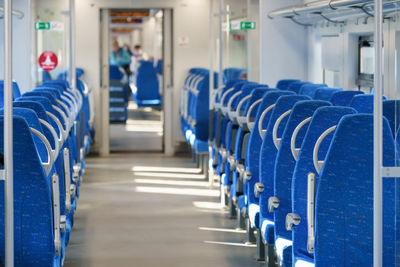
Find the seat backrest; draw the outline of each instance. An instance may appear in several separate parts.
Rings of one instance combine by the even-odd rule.
[[[344,90],[341,88],[333,88],[327,87],[325,88],[320,88],[316,90],[313,98],[317,100],[321,100],[330,101],[331,98],[334,93],[339,92]]]
[[[302,86],[308,84],[312,84],[309,82],[305,82],[299,81],[297,82],[291,83],[287,89],[287,90],[295,92],[297,94],[299,94],[300,90]]]
[[[338,266],[348,267],[353,266],[373,266],[373,246],[374,236],[373,232],[374,182],[373,164],[374,160],[373,147],[373,114],[367,114],[345,115],[339,123],[326,156],[325,162],[320,175],[316,183],[315,214],[315,260],[316,266],[328,266],[334,263]],[[383,245],[382,266],[395,266],[399,259],[399,254],[395,252],[399,247],[399,219],[400,211],[396,208],[399,203],[399,195],[396,189],[400,184],[399,179],[383,179],[382,191],[383,203]],[[384,118],[383,129],[383,166],[400,166],[395,150],[394,141],[388,121]]]
[[[15,266],[51,266],[55,261],[55,250],[54,246],[51,190],[50,179],[46,176],[40,161],[40,157],[37,152],[34,140],[25,118],[15,115],[13,119],[13,136],[14,142],[13,149],[14,181],[13,179],[14,195],[14,251],[15,255],[14,262]],[[3,260],[5,251],[4,244],[4,212],[0,212],[0,256]],[[4,117],[0,115],[0,153],[4,154]],[[4,211],[4,194],[0,194],[0,210]],[[0,183],[0,190],[4,192],[4,183]],[[38,237],[40,237],[40,241],[38,244]]]
[[[160,99],[159,88],[159,84],[157,76],[156,71],[152,63],[148,61],[142,61],[138,69],[137,74],[136,87],[137,85],[137,91],[136,95],[139,100],[147,100]]]
[[[295,93],[290,91],[272,90],[265,93],[262,101],[258,107],[253,130],[251,131],[248,143],[246,155],[245,164],[252,176],[252,178],[249,182],[249,184],[247,187],[247,195],[250,203],[256,203],[256,199],[254,195],[254,184],[259,181],[259,163],[260,151],[263,139],[261,137],[259,131],[259,123],[261,116],[265,109],[276,103],[277,99],[281,96],[286,95],[294,95]],[[273,111],[272,110],[265,114],[263,119],[262,126],[267,127],[270,118]]]
[[[352,91],[347,90],[343,91],[339,91],[334,93],[331,97],[330,102],[335,106],[350,106],[352,100],[355,95],[364,94],[362,91]]]
[[[299,93],[301,95],[306,95],[312,98],[314,98],[315,92],[320,88],[327,87],[327,85],[325,84],[305,84],[300,88]]]
[[[308,259],[309,262],[313,262],[314,255],[307,252],[307,176],[309,172],[317,173],[313,164],[313,151],[316,141],[323,132],[329,128],[337,124],[344,115],[357,113],[355,109],[348,107],[329,106],[319,108],[315,111],[309,124],[304,126],[307,131],[303,139],[301,146],[296,146],[301,148],[297,159],[293,173],[291,186],[292,194],[291,198],[292,212],[299,215],[301,219],[301,223],[298,225],[293,227],[292,230],[294,263],[299,259]],[[328,135],[320,147],[319,152],[319,158],[324,159],[333,135]]]
[[[264,191],[260,195],[260,213],[262,217],[273,221],[273,214],[268,211],[268,201],[269,197],[273,196],[274,187],[273,183],[274,179],[274,169],[277,150],[273,142],[272,138],[272,134],[273,128],[277,119],[285,112],[291,109],[294,105],[296,103],[303,100],[310,100],[309,96],[291,95],[279,97],[272,113],[267,127],[267,131],[263,140],[260,153],[259,173],[260,177],[260,182],[264,184]],[[277,132],[278,136],[282,136],[282,134],[286,126],[288,116],[282,120]]]
[[[355,95],[352,99],[350,106],[357,110],[360,113],[373,113],[373,95],[371,94],[358,94],[360,95]]]
[[[279,80],[276,85],[276,88],[282,90],[287,90],[290,85],[296,82],[300,82],[300,80],[294,79],[281,79],[283,80]]]
[[[399,127],[400,123],[400,100],[384,100],[383,103],[383,114],[388,120],[392,133],[394,137],[396,136],[396,132]]]
[[[12,83],[13,95],[13,100],[14,100],[19,97],[20,97],[21,93],[20,92],[19,86],[18,86],[17,82],[13,81]],[[4,80],[0,80],[0,107],[3,107],[4,105],[3,99],[4,93]]]
[[[119,67],[120,66],[115,65],[111,65],[110,64],[109,69],[110,80],[120,80],[122,79],[124,75],[121,71]]]
[[[296,127],[304,120],[313,116],[315,110],[319,108],[319,107],[330,106],[330,102],[318,100],[298,101],[293,107],[284,131],[282,137],[276,157],[274,175],[274,196],[278,198],[280,202],[279,207],[274,212],[274,220],[275,238],[284,238],[288,240],[292,240],[292,235],[290,231],[287,231],[285,227],[286,215],[291,212],[291,191],[292,177],[296,162],[291,151],[291,138]],[[296,142],[296,147],[300,147],[306,132],[307,128],[303,127],[297,135]]]

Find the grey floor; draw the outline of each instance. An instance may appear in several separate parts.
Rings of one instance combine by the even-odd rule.
[[[141,151],[162,151],[163,127],[162,112],[158,110],[149,108],[139,108],[131,101],[128,107],[128,118],[126,124],[110,124],[110,148],[112,152]]]
[[[80,197],[75,217],[75,223],[66,255],[65,266],[110,266],[114,267],[127,266],[261,266],[254,259],[256,253],[255,248],[244,245],[245,233],[235,231],[235,221],[226,218],[226,211],[219,207],[218,189],[210,189],[189,157],[168,157],[158,153],[124,153],[113,154],[108,158],[87,158],[87,170],[80,191]]]

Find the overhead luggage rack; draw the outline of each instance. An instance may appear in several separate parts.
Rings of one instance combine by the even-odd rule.
[[[322,21],[327,21],[336,24],[345,24],[347,20],[362,17],[374,17],[374,5],[373,0],[326,0],[324,1],[314,1],[306,4],[291,6],[275,10],[268,13],[268,17],[272,19],[280,17],[289,19],[298,24],[305,26],[312,26]],[[393,16],[400,8],[400,0],[383,0],[383,12],[386,18]]]

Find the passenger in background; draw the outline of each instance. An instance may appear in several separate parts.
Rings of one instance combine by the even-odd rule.
[[[115,65],[117,65],[123,68],[128,77],[129,77],[131,73],[130,69],[130,65],[132,61],[131,58],[130,54],[126,51],[126,49],[120,47],[118,42],[119,41],[115,40],[112,45],[113,45],[113,50],[110,55],[110,64]]]
[[[132,52],[132,57],[131,72],[135,74],[140,65],[140,61],[143,60],[148,60],[148,58],[147,54],[143,52],[141,45],[136,45],[135,44],[134,49]]]

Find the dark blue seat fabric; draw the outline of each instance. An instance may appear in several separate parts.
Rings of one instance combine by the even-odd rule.
[[[317,188],[315,202],[315,266],[328,266],[334,263],[338,266],[348,267],[353,266],[373,266],[373,184],[374,179],[373,168],[374,157],[373,152],[373,114],[368,114],[345,115],[339,123],[330,146],[320,175],[317,179]],[[400,210],[395,208],[400,204],[398,188],[400,181],[396,179],[383,179],[382,193],[383,201],[383,245],[382,266],[395,266],[399,261],[400,255],[396,252],[399,248],[399,220]],[[383,166],[400,166],[396,154],[393,137],[388,122],[384,118],[383,129]]]
[[[290,86],[292,84],[298,82],[300,82],[300,80],[294,79],[281,79],[283,80],[279,80],[276,85],[276,88],[282,90],[287,90]]]
[[[120,80],[122,79],[124,75],[122,71],[120,70],[119,66],[115,65],[111,65],[110,64],[109,69],[110,80]]]
[[[389,123],[393,136],[394,137],[396,136],[396,132],[399,127],[400,123],[400,100],[384,100],[383,103],[383,115],[385,116]]]
[[[55,251],[53,231],[52,198],[51,200],[51,180],[46,176],[30,130],[26,121],[23,117],[15,115],[13,119],[14,131],[13,133],[14,143],[13,149],[14,155],[14,249],[15,257],[14,262],[15,266],[61,266],[61,257],[56,255]],[[4,194],[0,194],[0,208],[1,212],[0,227],[0,256],[4,260]],[[4,152],[3,136],[4,128],[4,117],[0,115],[0,151]],[[0,190],[4,191],[4,183],[0,182]]]
[[[251,177],[247,183],[245,193],[247,200],[248,212],[250,221],[253,227],[260,228],[259,221],[259,200],[255,197],[254,192],[254,187],[255,183],[259,181],[259,164],[260,150],[262,143],[262,138],[260,135],[259,127],[259,123],[261,116],[265,109],[275,104],[278,98],[283,95],[292,95],[295,93],[290,91],[285,91],[277,90],[275,91],[267,92],[263,98],[258,108],[253,130],[251,131],[248,143],[245,162],[246,162],[246,169],[251,173]],[[265,129],[267,126],[272,113],[273,109],[269,109],[271,110],[264,116],[261,126]]]
[[[152,62],[146,61],[142,61],[138,69],[136,82],[137,92],[132,94],[133,99],[139,107],[155,107],[161,105],[161,97],[159,91],[159,84],[157,74]]]
[[[294,105],[296,103],[303,100],[311,100],[308,96],[290,95],[288,96],[283,96],[279,97],[270,118],[265,136],[263,140],[260,152],[260,162],[259,169],[260,181],[264,186],[264,191],[260,193],[259,201],[260,209],[260,220],[261,230],[265,240],[268,242],[274,239],[273,232],[273,213],[268,212],[268,200],[274,193],[274,169],[277,150],[272,139],[272,130],[277,119],[285,112],[291,109]],[[283,120],[277,132],[278,136],[282,136],[287,121],[287,117],[283,119]]]
[[[13,101],[21,95],[20,90],[18,85],[14,80],[12,84],[13,92]],[[4,97],[3,99],[4,93],[4,80],[0,80],[0,107],[3,107],[4,105]]]
[[[350,104],[350,106],[357,110],[360,113],[373,113],[373,103],[374,95],[372,94],[359,94],[354,96]],[[387,99],[385,98],[387,97],[383,96],[383,100]]]
[[[299,93],[301,95],[306,95],[312,98],[314,98],[316,90],[322,88],[327,87],[327,85],[325,84],[305,84],[300,88]]]
[[[233,80],[240,79],[243,75],[244,74],[248,72],[244,69],[238,68],[228,68],[223,71],[223,76],[224,82],[225,84],[231,80]]]
[[[286,230],[285,223],[287,214],[291,212],[291,188],[293,172],[296,162],[292,155],[291,146],[291,140],[293,132],[299,123],[313,115],[314,111],[320,107],[332,105],[328,101],[314,100],[298,101],[293,107],[285,127],[276,157],[274,171],[274,196],[279,199],[279,207],[274,210],[274,220],[275,244],[278,256],[285,266],[291,266],[292,258],[291,248],[287,244],[291,244],[292,236],[290,232]],[[296,147],[300,147],[306,132],[307,128],[303,128],[297,133],[296,143]],[[283,250],[288,250],[288,256],[285,257]],[[285,246],[279,246],[279,244],[283,244],[284,242]]]
[[[163,61],[164,60],[160,59],[157,61],[156,70],[157,74],[162,75],[163,75]]]
[[[330,102],[335,106],[350,106],[352,100],[355,95],[364,94],[362,91],[352,91],[347,90],[343,91],[339,91],[334,93],[331,97]]]
[[[302,261],[312,263],[314,263],[314,255],[307,252],[307,176],[309,172],[317,173],[313,164],[313,152],[314,146],[317,140],[322,133],[329,128],[337,124],[344,115],[357,113],[354,109],[349,107],[321,107],[315,111],[310,122],[302,127],[307,130],[302,143],[301,146],[295,146],[301,148],[296,162],[292,178],[291,191],[292,207],[292,212],[300,216],[301,220],[300,224],[292,228],[293,254],[293,264],[295,265],[297,261]],[[320,146],[319,155],[319,159],[324,159],[330,143],[332,135],[329,135]]]
[[[341,88],[333,88],[328,87],[324,88],[321,88],[316,90],[314,95],[313,99],[318,100],[330,101],[330,100],[335,93],[338,92],[343,91],[343,89]]]
[[[312,84],[309,82],[305,82],[300,81],[292,83],[291,83],[287,89],[287,90],[295,92],[297,94],[299,94],[300,90],[303,85]]]

